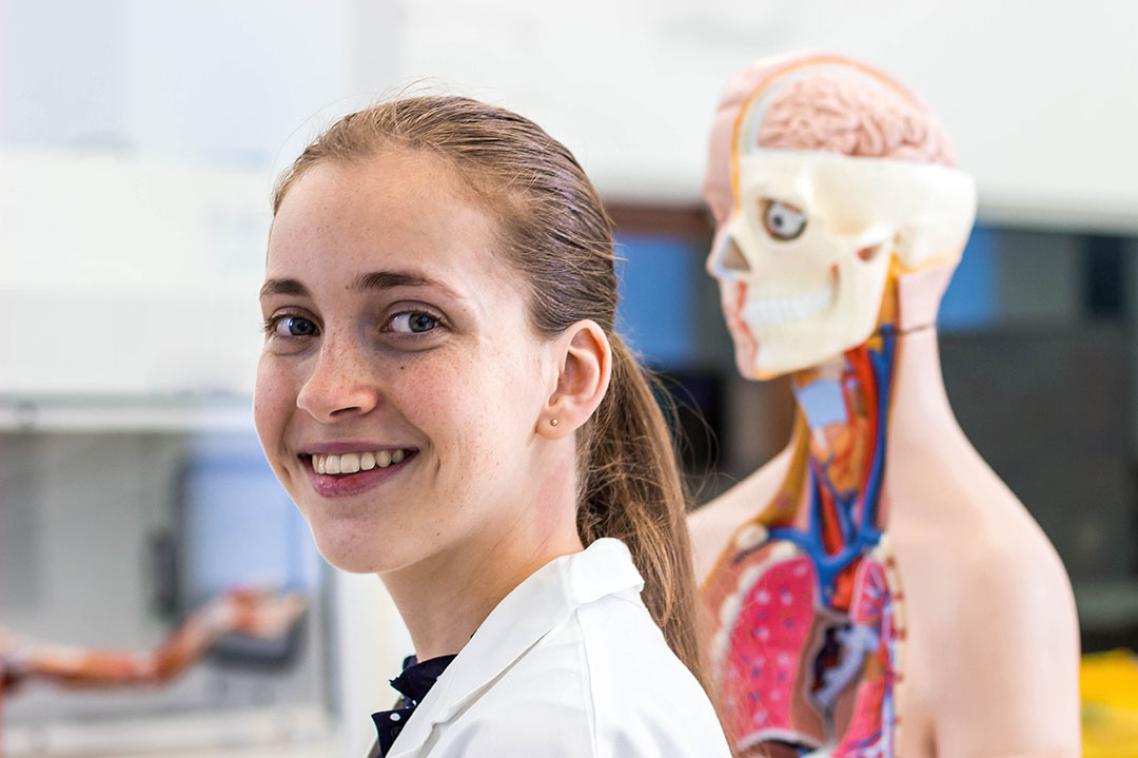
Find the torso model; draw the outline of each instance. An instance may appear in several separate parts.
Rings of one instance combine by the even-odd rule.
[[[747,756],[1065,756],[1078,754],[1078,638],[1072,594],[1059,558],[1029,514],[972,448],[954,419],[942,384],[934,326],[939,300],[964,247],[975,212],[975,184],[955,166],[949,139],[921,101],[880,71],[839,56],[811,54],[762,61],[738,74],[719,103],[704,190],[718,227],[708,269],[718,280],[740,372],[755,381],[790,374],[797,406],[797,423],[787,450],[690,518],[697,576],[701,580],[707,657],[719,712],[737,754]]]

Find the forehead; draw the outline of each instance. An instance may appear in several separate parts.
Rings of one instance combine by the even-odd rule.
[[[508,275],[496,254],[498,221],[478,205],[453,168],[440,158],[419,151],[395,150],[350,163],[328,161],[307,169],[285,193],[270,234],[267,277],[299,278],[311,287],[337,283],[365,271],[416,268],[434,276],[460,278],[483,284]]]

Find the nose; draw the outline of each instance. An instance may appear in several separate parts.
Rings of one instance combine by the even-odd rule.
[[[331,423],[349,417],[366,415],[378,406],[382,397],[371,373],[367,357],[360,346],[353,345],[350,339],[330,339],[326,337],[310,374],[304,383],[297,397],[297,406],[322,423]]]
[[[741,249],[728,228],[722,228],[716,235],[707,262],[707,270],[714,277],[729,279],[733,279],[750,272],[750,267]]]

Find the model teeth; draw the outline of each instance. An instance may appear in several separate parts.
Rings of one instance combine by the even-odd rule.
[[[327,475],[342,475],[371,470],[375,468],[385,468],[393,464],[399,463],[406,459],[409,451],[401,449],[393,450],[368,451],[326,455],[318,454],[312,454],[312,464],[316,473]]]
[[[770,326],[805,319],[826,310],[833,302],[836,292],[836,287],[832,282],[813,291],[799,295],[775,297],[749,297],[743,308],[742,317],[752,327]]]

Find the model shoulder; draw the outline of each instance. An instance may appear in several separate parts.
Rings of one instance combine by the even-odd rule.
[[[940,755],[1078,755],[1079,733],[1078,674],[1079,639],[1071,587],[1057,555],[1041,534],[1000,535],[982,531],[965,551],[953,589],[943,599],[956,605],[952,635],[943,651],[962,651],[954,660],[942,659],[936,732]]]
[[[759,513],[768,505],[785,477],[790,456],[789,449],[784,451],[715,499],[695,509],[688,517],[688,527],[693,549],[693,567],[697,582],[702,582],[713,567],[720,554],[742,524]]]

